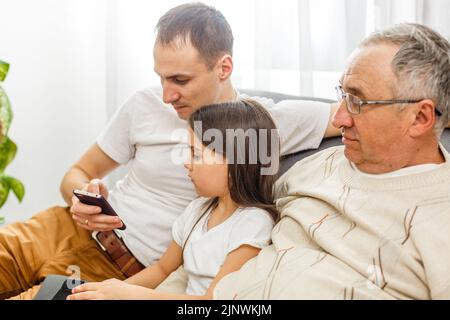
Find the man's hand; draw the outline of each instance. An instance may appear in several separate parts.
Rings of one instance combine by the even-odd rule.
[[[110,279],[102,282],[94,283],[86,283],[77,287],[72,290],[72,295],[67,296],[67,300],[129,300],[152,299],[155,291],[141,286],[133,285],[127,283],[116,279]]]
[[[81,203],[77,197],[73,196],[72,201],[72,205],[70,209],[73,218],[81,228],[92,231],[110,231],[114,229],[122,227],[123,223],[119,217],[101,214],[101,207],[88,205]],[[93,179],[82,189],[92,193],[100,194],[107,199],[108,195],[108,190],[105,184],[100,179]]]

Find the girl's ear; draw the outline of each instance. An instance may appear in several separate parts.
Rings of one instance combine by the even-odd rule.
[[[221,81],[224,81],[230,78],[231,75],[233,70],[233,61],[231,55],[227,54],[220,58],[217,65],[218,69],[218,74]]]

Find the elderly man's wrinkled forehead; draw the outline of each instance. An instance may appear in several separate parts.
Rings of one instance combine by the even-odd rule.
[[[383,43],[377,43],[357,48],[349,57],[346,69],[341,78],[340,82],[345,91],[355,94],[364,99],[370,97],[371,99],[380,98],[372,95],[382,94],[380,88],[390,88],[392,89],[396,87],[396,77],[392,68],[392,61],[399,49],[399,47],[395,45]]]

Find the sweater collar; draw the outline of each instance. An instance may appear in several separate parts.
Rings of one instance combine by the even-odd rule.
[[[372,175],[364,174],[354,169],[350,161],[345,158],[339,170],[339,174],[344,184],[352,188],[364,190],[378,191],[410,189],[413,188],[429,187],[433,185],[442,183],[444,182],[449,183],[450,175],[450,155],[443,146],[441,143],[439,147],[446,161],[439,167],[430,171],[415,173],[408,175],[382,178],[380,177],[370,177]]]

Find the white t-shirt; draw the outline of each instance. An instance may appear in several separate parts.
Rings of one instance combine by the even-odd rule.
[[[258,248],[262,248],[270,244],[270,235],[274,225],[273,220],[267,211],[257,208],[239,208],[225,221],[207,231],[207,224],[210,212],[206,213],[201,217],[205,210],[204,205],[209,199],[199,198],[190,203],[182,215],[175,220],[172,231],[174,241],[181,247],[186,243],[183,254],[183,265],[188,277],[186,294],[193,295],[204,295],[225,261],[228,254],[243,245],[249,245]],[[192,230],[191,236],[187,237]]]
[[[125,243],[139,261],[148,267],[160,258],[171,241],[171,228],[174,221],[197,195],[182,163],[175,163],[173,156],[188,147],[186,137],[180,134],[180,130],[187,133],[187,122],[178,118],[177,114],[171,105],[163,103],[161,89],[146,88],[139,91],[130,97],[116,113],[97,139],[97,144],[107,155],[120,164],[129,164],[129,172],[111,191],[108,200],[127,226],[126,230],[120,231]],[[281,140],[281,153],[286,154],[318,147],[324,135],[330,114],[330,104],[308,101],[284,101],[276,104],[270,99],[255,98],[268,109],[279,129]]]

